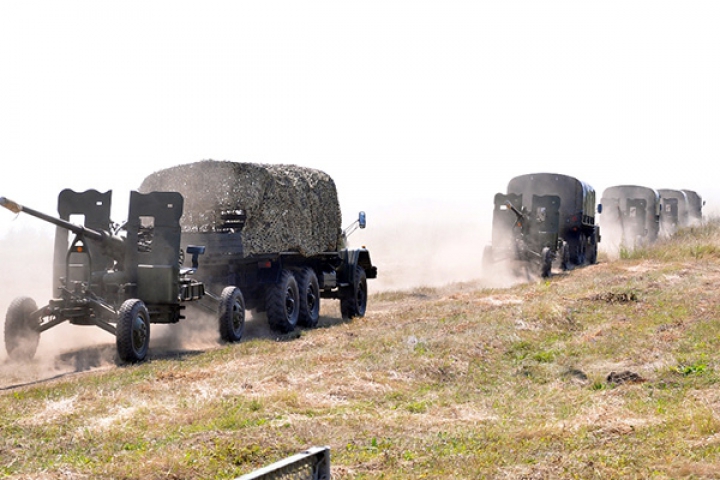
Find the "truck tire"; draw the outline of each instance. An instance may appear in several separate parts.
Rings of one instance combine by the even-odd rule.
[[[365,271],[361,266],[356,266],[353,285],[347,288],[345,294],[341,300],[341,314],[344,319],[351,319],[355,317],[362,317],[365,315],[367,303],[367,280]]]
[[[588,248],[587,258],[589,264],[593,265],[597,263],[598,249],[598,240],[597,242],[598,235],[596,229],[590,238],[590,244]]]
[[[148,352],[150,336],[150,329],[149,314],[144,302],[138,299],[128,299],[121,305],[118,316],[116,331],[116,344],[119,357],[123,362],[136,363],[144,360]]]
[[[581,233],[579,238],[578,263],[580,265],[585,265],[587,262],[586,252],[587,250],[587,238],[585,234]]]
[[[320,300],[320,296],[318,279],[315,271],[311,268],[307,267],[300,270],[296,271],[295,275],[298,286],[299,294],[299,310],[298,325],[309,328],[313,328],[317,326],[319,320]]]
[[[570,250],[570,259],[573,266],[582,266],[585,262],[585,246],[586,240],[585,235],[581,234],[576,237],[571,239],[568,243]]]
[[[293,274],[288,270],[282,270],[280,281],[276,284],[270,285],[266,288],[265,294],[266,314],[270,328],[274,331],[282,333],[288,333],[294,330],[297,325],[299,314],[299,292],[297,282]]]
[[[29,361],[34,357],[39,342],[40,334],[36,327],[39,325],[39,321],[30,319],[30,314],[38,309],[35,301],[28,297],[18,297],[12,301],[7,311],[4,331],[5,345],[8,355],[12,360],[23,361]]]
[[[233,343],[240,341],[244,332],[245,318],[245,304],[241,289],[231,286],[224,288],[221,294],[218,310],[219,333],[222,341]]]

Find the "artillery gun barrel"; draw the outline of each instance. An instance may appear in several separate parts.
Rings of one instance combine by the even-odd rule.
[[[0,205],[15,213],[23,212],[74,233],[79,237],[88,239],[100,243],[108,252],[113,258],[122,259],[124,252],[124,240],[105,231],[99,231],[69,222],[60,218],[54,217],[28,207],[24,206],[5,197],[0,197]]]
[[[525,214],[520,210],[515,207],[510,201],[506,201],[506,206],[512,210],[516,215],[519,219],[524,218]]]
[[[0,205],[15,213],[23,212],[57,226],[68,230],[80,236],[97,241],[103,241],[107,236],[106,234],[74,224],[59,218],[54,217],[28,207],[24,206],[5,197],[0,197]]]

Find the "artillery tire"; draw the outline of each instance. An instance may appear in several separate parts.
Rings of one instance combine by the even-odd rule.
[[[347,287],[345,294],[341,299],[341,314],[344,319],[351,319],[355,317],[364,317],[367,305],[367,280],[365,271],[361,266],[356,266],[353,284],[351,287]]]
[[[299,294],[299,310],[298,325],[309,328],[313,328],[317,326],[319,320],[320,300],[320,295],[318,279],[316,273],[312,268],[307,267],[296,271],[295,275],[298,286]]]
[[[544,278],[550,277],[551,273],[552,266],[553,256],[552,252],[549,247],[543,247],[541,254],[541,276]]]
[[[282,333],[288,333],[294,330],[297,326],[300,308],[298,284],[293,274],[288,270],[282,270],[279,283],[267,286],[265,293],[266,314],[270,328],[274,331]]]
[[[122,361],[132,363],[140,362],[144,360],[148,352],[150,336],[150,320],[149,313],[144,303],[138,299],[128,299],[121,306],[118,315],[116,331],[116,344],[119,357]]]
[[[229,286],[224,288],[221,294],[218,310],[219,332],[222,341],[233,343],[240,341],[244,332],[245,318],[245,302],[241,291],[238,287]]]
[[[8,355],[12,360],[25,361],[31,360],[35,355],[39,342],[40,334],[36,327],[40,325],[38,320],[33,320],[28,316],[38,308],[35,301],[28,297],[19,297],[14,299],[8,308],[6,316],[4,331],[5,345]]]

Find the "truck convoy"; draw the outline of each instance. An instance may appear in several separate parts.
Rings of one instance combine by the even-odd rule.
[[[692,190],[658,189],[635,185],[619,185],[605,189],[599,206],[604,236],[609,245],[613,247],[630,249],[651,244],[660,238],[673,235],[678,229],[702,224],[702,208],[704,203],[699,195]]]
[[[128,220],[120,226],[110,220],[111,192],[62,190],[58,198],[58,217],[49,216],[0,196],[0,205],[16,213],[23,212],[56,225],[53,282],[57,295],[41,308],[29,297],[17,297],[8,308],[5,324],[5,346],[10,359],[29,360],[35,355],[41,333],[64,322],[96,326],[116,336],[117,357],[125,363],[145,360],[150,342],[150,323],[179,323],[188,305],[202,306],[217,315],[219,335],[224,342],[238,342],[243,334],[246,307],[266,312],[271,328],[286,333],[298,326],[315,327],[319,317],[320,298],[338,298],[344,318],[363,317],[367,307],[367,279],[377,277],[367,249],[346,249],[345,240],[351,229],[366,227],[364,213],[344,232],[339,227],[340,215],[335,186],[331,178],[320,171],[291,166],[272,166],[206,161],[157,172],[146,178],[139,191],[131,191]],[[71,223],[70,219],[81,218],[82,224]],[[198,261],[202,254],[208,263]]]
[[[492,233],[492,244],[484,249],[483,264],[487,269],[497,262],[509,261],[522,268],[530,267],[544,277],[550,276],[553,264],[565,270],[573,266],[596,263],[598,244],[600,240],[599,228],[595,223],[595,190],[589,185],[570,176],[552,173],[537,173],[518,176],[509,181],[506,192],[495,194]]]

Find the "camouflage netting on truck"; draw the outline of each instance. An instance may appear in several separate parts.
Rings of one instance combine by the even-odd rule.
[[[244,255],[251,255],[271,252],[294,251],[309,256],[337,249],[341,231],[341,214],[335,184],[331,177],[322,171],[293,165],[273,165],[207,160],[173,167],[155,172],[144,179],[139,189],[143,193],[154,191],[176,191],[181,193],[185,199],[183,215],[180,222],[184,232],[214,232],[222,223],[220,215],[222,211],[243,210],[247,216],[242,233]]]

